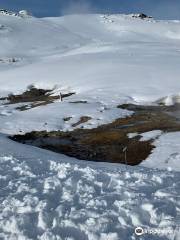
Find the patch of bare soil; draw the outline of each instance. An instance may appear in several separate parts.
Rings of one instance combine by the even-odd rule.
[[[11,94],[7,97],[5,98],[0,98],[0,100],[6,100],[7,102],[6,104],[28,103],[30,103],[31,104],[26,104],[16,108],[17,110],[24,111],[33,108],[53,103],[54,101],[59,99],[62,100],[76,93],[72,92],[65,94],[53,95],[53,90],[51,89],[47,90],[43,89],[37,89],[36,87],[32,86],[26,90],[26,91],[21,94],[17,95]]]
[[[89,102],[82,100],[80,101],[72,101],[69,103],[76,104],[87,104]]]
[[[72,127],[76,127],[82,124],[87,122],[92,119],[91,117],[87,116],[82,116],[78,122],[73,124],[72,123]]]
[[[95,129],[87,130],[89,129],[77,129],[71,132],[63,132],[59,131],[49,132],[44,131],[42,132],[33,132],[22,135],[17,135],[10,138],[14,140],[26,144],[34,145],[46,149],[50,150],[83,160],[97,161],[102,162],[126,163],[130,165],[136,165],[140,163],[148,157],[154,147],[151,141],[139,141],[140,135],[133,138],[128,138],[128,133],[142,133],[154,130],[160,130],[167,132],[180,131],[180,122],[173,116],[169,115],[169,112],[176,112],[176,107],[152,106],[121,105],[119,107],[135,111],[132,116],[122,119],[118,119],[112,123],[101,126]],[[127,152],[123,150],[127,148]]]

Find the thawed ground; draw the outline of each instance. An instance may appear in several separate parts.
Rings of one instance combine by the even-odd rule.
[[[39,19],[28,17],[8,16],[0,15],[0,139],[0,239],[87,240],[106,240],[137,239],[134,233],[135,227],[140,226],[146,229],[160,229],[162,234],[149,234],[143,235],[138,239],[169,239],[176,240],[180,239],[180,233],[178,227],[180,223],[180,198],[179,194],[180,174],[180,132],[168,133],[144,133],[143,138],[153,138],[156,147],[146,161],[140,167],[133,167],[111,164],[84,162],[43,150],[13,142],[7,138],[8,135],[21,134],[32,131],[73,130],[75,125],[83,115],[90,119],[77,126],[83,128],[93,128],[112,121],[118,118],[129,116],[132,112],[117,107],[118,105],[128,103],[147,105],[160,103],[167,105],[171,105],[180,101],[180,21],[156,21],[152,19],[136,19],[126,15],[79,15]],[[37,106],[31,109],[31,103],[25,103],[8,104],[8,100],[2,100],[10,94],[20,94],[27,90],[30,85],[43,89],[53,89],[53,95],[67,94],[71,92],[76,93],[62,101],[57,100],[50,104]],[[19,109],[25,105],[30,106],[23,111]]]

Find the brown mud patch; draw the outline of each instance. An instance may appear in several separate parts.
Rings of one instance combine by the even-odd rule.
[[[65,94],[54,95],[52,89],[46,89],[48,90],[43,89],[39,89],[33,86],[30,86],[26,91],[21,94],[17,95],[11,94],[7,97],[3,98],[0,98],[0,100],[7,101],[6,105],[12,104],[25,103],[29,103],[16,108],[17,110],[24,111],[33,108],[53,103],[56,100],[62,100],[63,102],[63,99],[69,97],[74,94],[76,93],[72,92]]]
[[[137,165],[147,158],[153,150],[153,140],[145,141],[139,141],[142,136],[137,136],[133,138],[128,138],[128,133],[142,133],[154,130],[161,130],[164,132],[180,131],[180,122],[175,117],[170,115],[169,113],[175,112],[179,106],[166,107],[164,106],[138,106],[130,104],[128,105],[117,106],[126,109],[133,110],[134,114],[133,115],[123,119],[118,119],[112,123],[101,126],[95,129],[79,129],[69,132],[63,132],[59,131],[49,132],[44,131],[40,132],[35,131],[24,135],[18,135],[11,137],[11,139],[25,144],[29,144],[56,152],[65,154],[72,157],[82,160],[86,160],[102,162],[125,163],[132,165]],[[127,152],[123,150],[127,148]]]

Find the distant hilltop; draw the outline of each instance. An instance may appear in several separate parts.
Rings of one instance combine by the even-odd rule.
[[[20,10],[19,12],[15,12],[4,9],[0,9],[0,14],[3,15],[13,16],[20,17],[28,17],[33,16],[26,10]]]
[[[131,16],[135,18],[146,19],[152,19],[152,16],[149,16],[143,13],[138,13],[136,14],[131,14]]]

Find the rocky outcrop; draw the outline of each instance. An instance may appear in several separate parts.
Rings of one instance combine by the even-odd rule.
[[[28,17],[33,16],[26,10],[22,10],[17,13],[17,12],[10,11],[5,9],[0,9],[0,15],[17,16],[15,17]]]
[[[151,19],[152,17],[147,15],[143,13],[139,13],[138,14],[134,14],[131,16],[135,18],[146,19]]]

